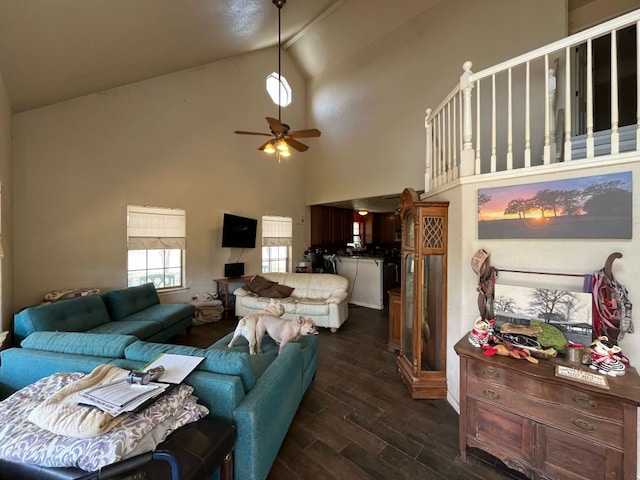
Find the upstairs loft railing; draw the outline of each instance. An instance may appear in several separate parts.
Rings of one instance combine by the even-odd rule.
[[[459,83],[435,109],[427,109],[425,118],[426,142],[425,191],[434,190],[462,177],[541,166],[606,155],[614,156],[639,149],[640,117],[640,34],[640,9],[476,73],[471,72],[472,62],[465,62]]]

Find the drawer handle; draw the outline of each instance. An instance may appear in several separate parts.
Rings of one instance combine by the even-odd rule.
[[[499,394],[495,391],[490,389],[485,389],[483,392],[488,398],[494,400],[498,398],[499,398]]]
[[[577,395],[573,397],[573,401],[579,406],[584,408],[588,408],[592,409],[597,408],[597,402],[583,395]]]
[[[596,426],[585,420],[581,419],[572,418],[571,421],[574,425],[586,431],[593,432],[597,431],[596,430]]]
[[[486,368],[483,372],[485,377],[490,378],[497,378],[498,376],[498,372],[495,370],[491,368]]]

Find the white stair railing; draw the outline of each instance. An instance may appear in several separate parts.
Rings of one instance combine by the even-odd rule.
[[[571,161],[580,158],[590,159],[600,155],[617,155],[624,151],[638,150],[640,134],[640,18],[640,9],[476,73],[471,72],[472,62],[465,62],[459,83],[435,109],[427,109],[425,118],[426,144],[425,191],[436,189],[462,177]],[[633,121],[621,126],[619,103],[627,108],[628,101],[621,97],[620,78],[623,69],[627,86],[634,75],[635,99]],[[594,92],[594,57],[610,83],[610,93]],[[634,46],[625,45],[624,52],[636,50],[633,58],[621,58],[620,38],[631,39],[635,27]],[[602,46],[610,43],[608,65],[603,60]],[[605,110],[607,115],[603,122],[602,102],[609,105]]]

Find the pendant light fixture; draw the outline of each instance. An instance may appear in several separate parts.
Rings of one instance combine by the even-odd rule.
[[[282,7],[286,4],[286,0],[272,0],[273,4],[277,7],[278,11],[278,56],[277,93],[278,117],[278,121],[281,121],[282,97],[283,83],[281,71],[281,52],[282,48],[281,41],[281,15]],[[274,140],[275,146],[273,142],[269,142],[265,147],[264,152],[270,154],[277,153],[279,163],[281,157],[288,157],[291,155],[288,144],[284,138]],[[269,82],[269,76],[266,81]]]
[[[286,0],[272,0],[272,2],[278,9],[278,72],[276,77],[275,72],[267,76],[267,90],[273,101],[278,104],[278,118],[266,117],[271,132],[270,134],[258,132],[246,131],[235,131],[236,134],[251,135],[261,135],[270,136],[274,137],[258,148],[268,154],[277,155],[279,163],[281,158],[291,156],[290,146],[300,152],[306,151],[309,147],[296,139],[301,138],[319,137],[322,133],[316,128],[303,130],[291,131],[289,125],[281,122],[281,112],[283,104],[286,106],[291,102],[291,90],[286,80],[282,77],[281,70],[282,37],[281,28],[281,9],[286,4]],[[286,96],[283,103],[283,92]],[[277,88],[277,94],[273,91]]]

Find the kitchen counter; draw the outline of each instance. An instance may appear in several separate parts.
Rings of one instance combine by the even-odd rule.
[[[386,289],[391,288],[396,285],[389,286],[385,284],[385,278],[397,278],[395,272],[397,266],[393,263],[386,263],[384,257],[362,256],[338,256],[335,261],[336,265],[336,273],[349,279],[349,303],[361,306],[380,310],[384,309]]]

